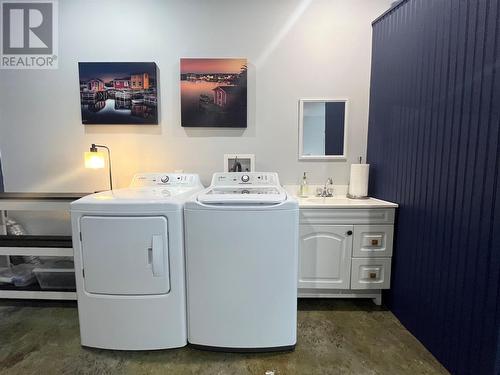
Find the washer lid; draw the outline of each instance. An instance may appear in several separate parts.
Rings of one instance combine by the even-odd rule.
[[[241,205],[250,204],[276,204],[284,202],[287,198],[286,192],[281,188],[273,186],[250,186],[246,187],[234,186],[229,186],[227,187],[211,187],[198,195],[198,201],[207,204],[237,204]]]

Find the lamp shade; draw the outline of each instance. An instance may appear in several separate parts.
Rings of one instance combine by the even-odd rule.
[[[96,169],[100,169],[105,168],[105,153],[100,151],[93,151],[89,152],[85,152],[85,168]]]

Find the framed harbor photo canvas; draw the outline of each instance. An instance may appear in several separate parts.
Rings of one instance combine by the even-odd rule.
[[[158,101],[157,68],[156,64],[152,62],[80,62],[79,67],[80,95],[82,124],[158,124]]]
[[[247,60],[242,58],[182,58],[180,62],[181,98],[181,122],[183,127],[216,127],[247,128]]]

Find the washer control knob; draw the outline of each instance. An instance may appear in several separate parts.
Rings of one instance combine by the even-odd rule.
[[[164,183],[170,182],[169,181],[169,176],[165,176],[161,178],[161,182]]]
[[[241,180],[243,182],[249,182],[250,178],[248,175],[242,175]]]

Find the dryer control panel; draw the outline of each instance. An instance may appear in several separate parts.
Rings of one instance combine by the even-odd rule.
[[[279,181],[277,173],[265,172],[228,172],[226,173],[215,173],[213,176],[211,186],[230,186],[241,185],[264,186],[279,186]]]
[[[174,186],[193,187],[201,185],[198,175],[194,174],[174,173],[142,173],[134,175],[130,187],[162,186]]]

